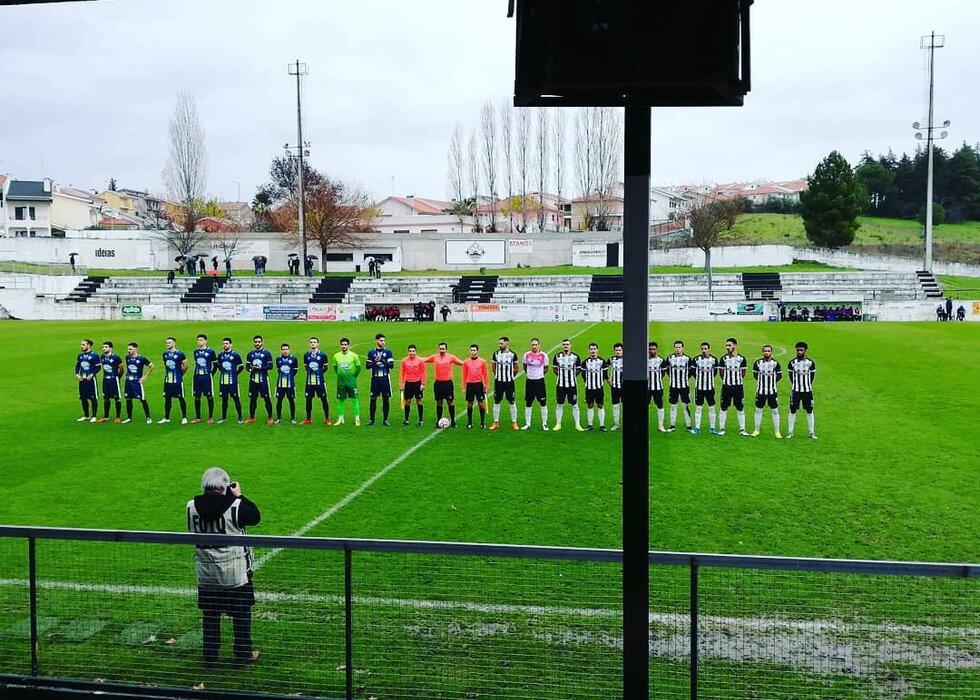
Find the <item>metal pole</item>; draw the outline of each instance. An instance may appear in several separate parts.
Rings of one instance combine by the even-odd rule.
[[[308,251],[305,230],[305,208],[304,185],[304,143],[302,134],[301,77],[300,63],[297,59],[296,64],[297,104],[297,128],[298,170],[298,227],[301,240],[304,270],[307,270]],[[312,274],[311,268],[308,276]]]
[[[648,291],[651,107],[625,107],[624,164],[624,279],[623,329],[624,355],[622,455],[623,599],[623,697],[633,700],[646,700],[649,696],[648,616],[649,612],[649,426],[647,396]]]
[[[345,641],[346,695],[347,700],[353,700],[354,696],[353,675],[352,620],[352,553],[349,547],[345,547],[344,553],[345,573]]]
[[[929,96],[927,134],[927,197],[925,213],[925,242],[924,271],[931,271],[933,260],[932,252],[933,224],[932,220],[933,204],[933,131],[934,109],[933,103],[934,91],[934,66],[935,32],[930,34],[929,59]]]
[[[699,655],[698,630],[699,603],[698,590],[698,564],[693,560],[690,566],[690,668],[690,700],[698,700],[698,677]]]
[[[37,606],[36,548],[36,541],[34,537],[29,537],[28,541],[29,553],[29,590],[30,624],[31,666],[31,676],[39,676],[38,649]]]

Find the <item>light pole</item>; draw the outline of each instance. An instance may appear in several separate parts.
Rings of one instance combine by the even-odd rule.
[[[240,195],[241,189],[241,183],[238,181],[233,181],[236,186],[236,190],[237,194],[236,203],[239,203],[241,200],[241,193]]]
[[[312,276],[312,270],[308,264],[308,258],[307,243],[305,231],[304,165],[304,156],[309,154],[305,149],[307,145],[303,140],[302,133],[301,76],[308,74],[307,64],[297,61],[288,65],[288,74],[296,76],[297,106],[297,145],[293,148],[297,150],[298,168],[298,224],[299,234],[302,244],[302,257],[305,275]],[[288,143],[284,145],[288,154],[292,156],[291,148]]]
[[[945,128],[950,126],[950,121],[946,120],[941,127],[934,127],[934,50],[944,46],[944,35],[937,35],[933,32],[928,36],[921,37],[920,48],[929,49],[929,88],[928,121],[925,130],[925,138],[921,130],[915,134],[915,138],[920,140],[925,139],[927,144],[927,185],[925,215],[925,236],[924,271],[931,272],[933,264],[932,248],[933,176],[933,142],[947,137],[949,133],[944,130],[937,136],[933,135],[936,128]],[[917,130],[922,128],[918,122],[914,122],[912,126]]]

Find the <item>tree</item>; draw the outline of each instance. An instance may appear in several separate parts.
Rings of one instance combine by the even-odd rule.
[[[501,144],[501,149],[503,157],[504,175],[506,182],[506,200],[510,200],[514,193],[513,135],[513,107],[510,101],[505,99],[500,106]],[[511,214],[508,229],[513,232],[514,227],[513,216]]]
[[[713,298],[713,280],[711,260],[711,250],[729,233],[736,223],[737,217],[742,211],[739,200],[722,200],[699,197],[687,216],[692,232],[692,242],[705,253],[705,271],[707,275],[709,299]]]
[[[480,167],[478,143],[477,133],[475,131],[471,133],[468,143],[467,154],[467,166],[468,182],[474,204],[474,213],[479,205],[480,173]]]
[[[852,169],[844,157],[835,149],[816,168],[814,174],[808,177],[808,189],[801,194],[801,209],[807,238],[816,245],[832,248],[847,246],[852,242],[859,225],[856,219],[862,209],[861,189]]]
[[[947,215],[946,209],[938,202],[933,202],[932,217],[932,225],[937,226],[941,225],[946,221]],[[923,205],[917,212],[916,219],[919,223],[924,225],[926,219],[925,208]]]
[[[481,119],[482,163],[490,198],[490,223],[488,231],[496,231],[496,202],[498,195],[496,188],[497,156],[497,146],[495,112],[492,102],[488,100],[482,108]]]
[[[225,213],[221,208],[215,198],[211,198],[205,202],[196,204],[198,205],[201,216],[217,218],[225,218]]]
[[[577,111],[575,123],[574,165],[580,193],[585,202],[585,213],[586,229],[608,230],[609,196],[618,176],[620,160],[622,129],[622,116],[619,110],[609,107],[588,107]]]
[[[115,179],[116,178],[111,177],[108,182],[108,184],[107,189],[110,191],[114,191],[113,192],[117,190],[117,183]]]
[[[204,132],[199,120],[194,98],[187,93],[179,93],[169,125],[169,156],[163,175],[170,197],[179,204],[180,209],[177,221],[177,230],[161,232],[161,237],[180,253],[186,255],[201,241],[203,233],[195,231],[197,221],[200,217],[198,202],[203,200],[207,177],[207,155]]]
[[[544,198],[544,194],[548,184],[549,166],[549,112],[545,109],[538,109],[537,114],[537,124],[535,146],[535,173],[537,177],[538,203],[537,221],[538,231],[544,231],[545,226],[546,212]]]
[[[256,231],[267,232],[272,230],[271,217],[272,208],[274,203],[274,197],[272,192],[266,184],[259,188],[254,197],[250,206],[253,214],[253,226]]]
[[[946,210],[950,221],[961,222],[967,219],[975,219],[980,218],[980,165],[978,161],[977,154],[969,144],[963,143],[948,161],[948,197]]]
[[[566,111],[557,107],[554,120],[552,120],[552,136],[551,151],[553,159],[553,176],[557,200],[561,205],[565,175],[565,149],[564,151]],[[563,214],[561,214],[557,227],[560,232],[563,228]]]
[[[451,137],[447,157],[447,174],[448,192],[450,199],[454,202],[453,213],[459,221],[461,233],[463,229],[463,222],[466,216],[472,213],[472,206],[469,212],[464,213],[464,209],[459,209],[457,205],[467,199],[465,195],[465,183],[462,126],[457,122]]]
[[[524,233],[527,229],[527,221],[528,185],[531,175],[531,111],[526,108],[516,109],[516,136],[515,149],[518,185],[519,190],[516,194],[521,205],[519,212],[520,218],[519,230]]]
[[[887,201],[894,193],[895,174],[873,160],[861,164],[855,172],[857,178],[862,184],[868,196],[867,203],[867,214],[874,216],[882,216]]]

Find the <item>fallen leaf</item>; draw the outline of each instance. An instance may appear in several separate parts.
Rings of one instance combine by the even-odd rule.
[[[93,680],[97,683],[103,683],[105,682],[105,678],[97,677]]]
[[[171,638],[165,641],[165,644],[171,645],[176,643],[176,638],[171,637]]]
[[[205,685],[203,682],[201,683],[193,686],[193,689],[197,690],[201,690],[205,689]]]
[[[451,504],[450,509],[451,507],[451,511],[455,512],[457,511],[457,507],[455,505]]]

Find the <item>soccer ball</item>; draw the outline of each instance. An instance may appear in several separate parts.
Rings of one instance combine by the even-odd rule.
[[[448,428],[451,424],[448,418],[443,417],[438,420],[437,424],[438,428],[443,429]]]

